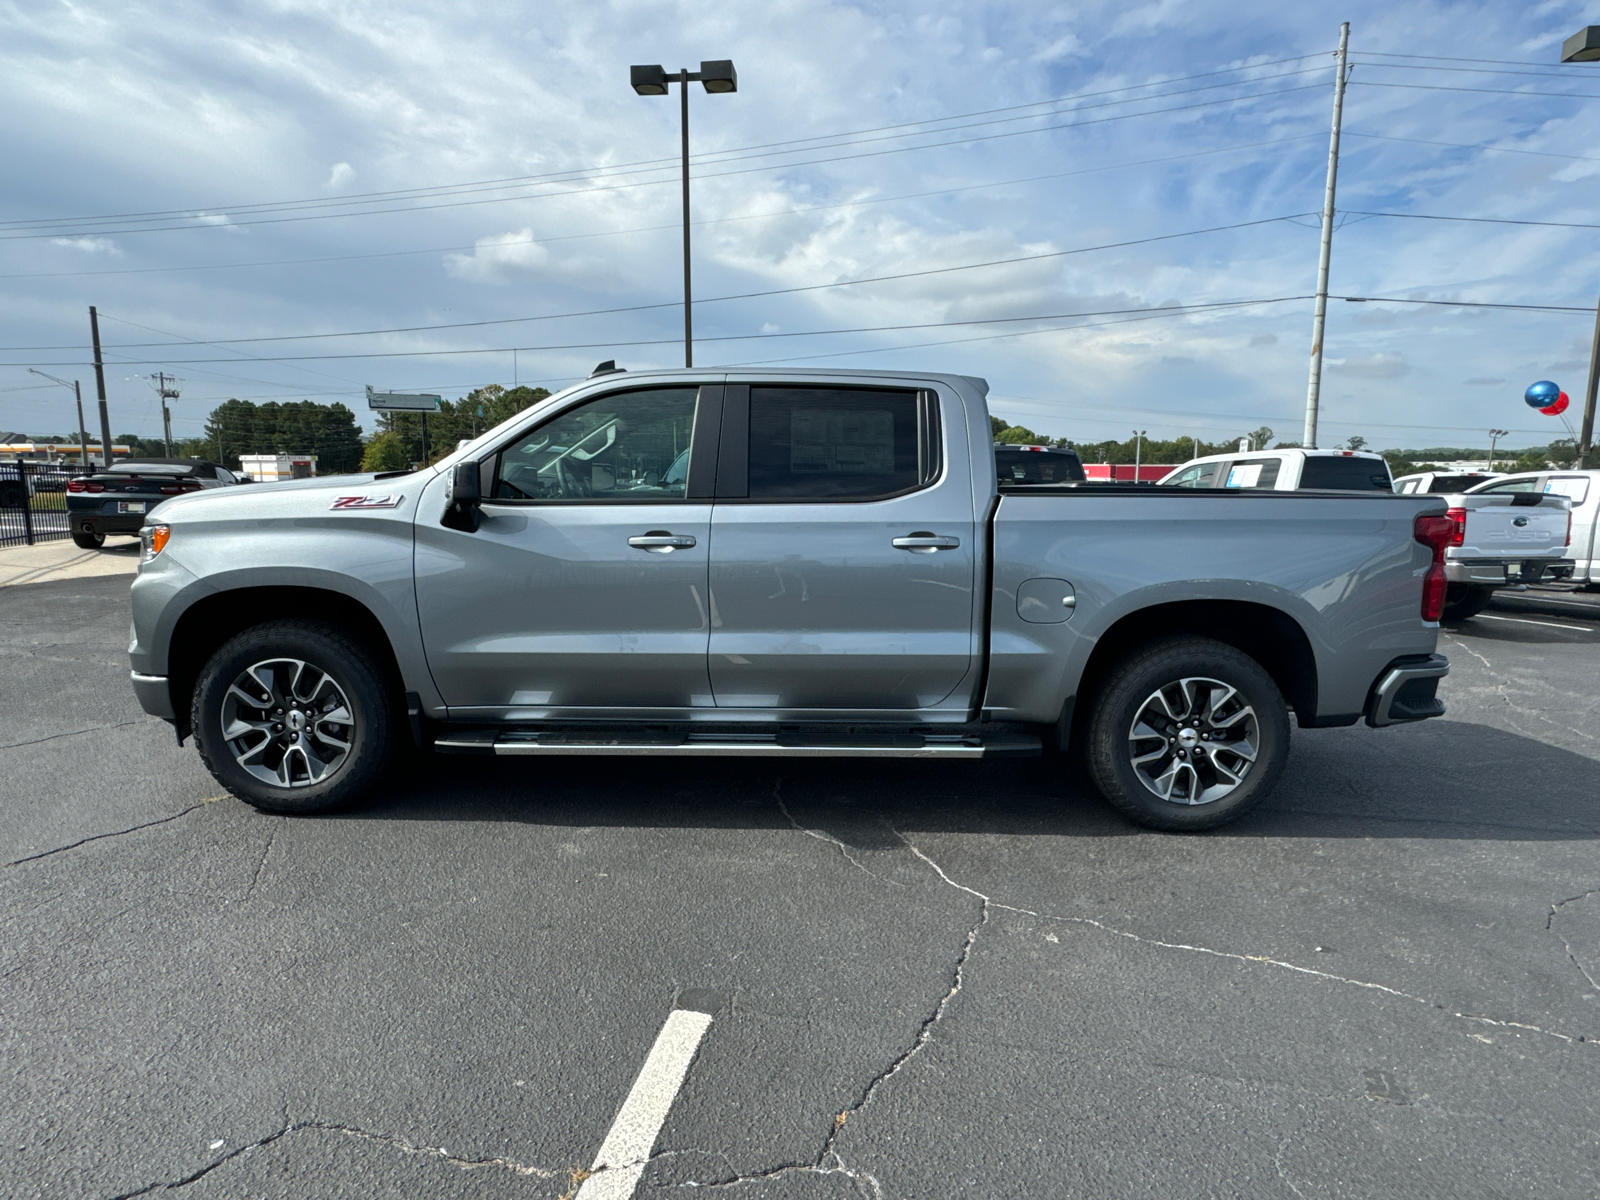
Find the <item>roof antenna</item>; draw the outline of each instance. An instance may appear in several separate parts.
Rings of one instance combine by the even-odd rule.
[[[625,369],[617,366],[614,360],[606,360],[599,363],[590,374],[588,378],[592,378],[617,373],[624,373]]]

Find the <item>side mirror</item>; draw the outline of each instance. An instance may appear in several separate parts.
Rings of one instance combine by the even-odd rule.
[[[444,526],[466,532],[476,532],[480,524],[481,516],[479,508],[482,498],[480,463],[470,461],[458,463],[453,467],[447,482],[446,496],[447,506],[441,522]]]

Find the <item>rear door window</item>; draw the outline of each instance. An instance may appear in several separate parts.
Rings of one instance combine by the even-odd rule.
[[[1570,499],[1575,507],[1584,503],[1588,497],[1589,480],[1582,476],[1555,476],[1546,481],[1543,490],[1545,494],[1565,496]]]
[[[1392,491],[1392,480],[1383,460],[1362,457],[1308,456],[1304,462],[1299,487],[1307,489]]]
[[[1224,486],[1231,488],[1262,490],[1270,490],[1274,488],[1279,474],[1281,460],[1275,458],[1252,460],[1237,460],[1231,465]]]
[[[1539,491],[1540,478],[1536,476],[1531,476],[1497,483],[1478,489],[1477,494],[1529,493]]]
[[[880,499],[913,490],[925,483],[928,453],[919,434],[919,409],[932,410],[918,403],[917,391],[888,389],[752,386],[749,393],[748,492],[749,500],[811,501]]]

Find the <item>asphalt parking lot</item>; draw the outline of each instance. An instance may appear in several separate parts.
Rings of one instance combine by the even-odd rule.
[[[1600,1177],[1600,597],[1512,596],[1445,634],[1447,717],[1415,728],[1297,731],[1289,769],[1275,796],[1243,822],[1206,836],[1171,836],[1128,827],[1059,759],[984,764],[441,760],[398,777],[381,804],[337,818],[283,820],[221,797],[194,752],[137,709],[126,682],[126,575],[0,588],[0,998],[6,1102],[0,1105],[0,1193],[21,1197],[557,1197],[575,1195],[673,1009],[710,1015],[636,1194],[718,1189],[739,1197],[1594,1196]]]

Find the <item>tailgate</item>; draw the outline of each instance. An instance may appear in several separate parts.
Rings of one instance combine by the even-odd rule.
[[[1493,558],[1512,560],[1542,557],[1561,558],[1566,550],[1569,525],[1569,506],[1564,499],[1530,493],[1515,493],[1508,495],[1479,495],[1450,497],[1451,506],[1466,508],[1465,534],[1461,545],[1450,550],[1449,557],[1470,559]]]

